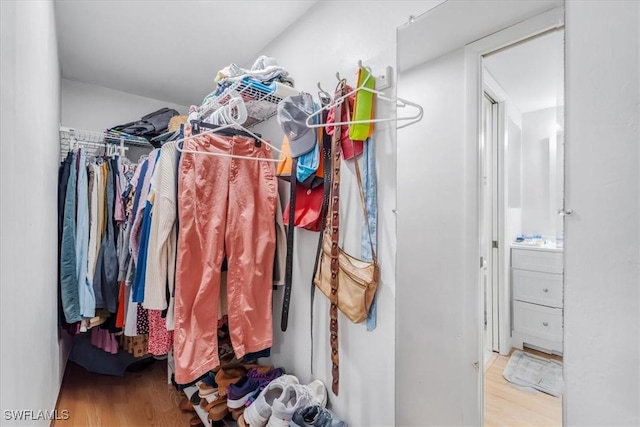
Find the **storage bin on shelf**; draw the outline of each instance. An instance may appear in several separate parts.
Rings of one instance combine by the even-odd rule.
[[[245,103],[249,117],[243,126],[249,127],[261,122],[275,115],[277,111],[277,104],[287,97],[299,94],[295,88],[278,82],[272,82],[268,84],[246,77],[243,79],[224,84],[214,93],[205,98],[199,110],[200,119],[208,116],[218,109],[227,104],[231,98],[231,94],[235,91],[241,96]]]

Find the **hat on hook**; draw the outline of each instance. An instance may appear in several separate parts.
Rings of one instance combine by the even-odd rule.
[[[292,96],[286,98],[278,104],[278,120],[283,131],[290,142],[290,151],[292,157],[299,157],[313,150],[317,143],[317,134],[314,129],[307,127],[306,122],[307,118],[313,113],[314,109],[312,96],[306,92],[301,94]]]

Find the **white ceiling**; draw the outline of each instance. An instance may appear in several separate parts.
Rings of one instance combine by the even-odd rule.
[[[564,104],[563,96],[564,38],[564,31],[556,31],[519,44],[485,57],[484,64],[488,71],[506,92],[509,100],[523,113]]]
[[[59,52],[63,78],[79,81],[183,105],[198,104],[213,88],[213,81],[218,70],[232,62],[248,69],[258,55],[270,53],[261,51],[273,40],[313,6],[316,0],[263,1],[157,1],[58,0],[55,2]]]

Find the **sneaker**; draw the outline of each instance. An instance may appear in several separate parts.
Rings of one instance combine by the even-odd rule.
[[[325,384],[320,380],[315,380],[306,386],[310,389],[314,400],[314,404],[319,405],[324,408],[327,404],[327,390]]]
[[[243,415],[244,420],[252,427],[264,427],[267,423],[272,413],[272,406],[275,400],[281,397],[284,390],[288,385],[295,384],[299,384],[299,380],[294,375],[282,375],[269,383],[258,396],[251,406],[247,407]]]
[[[237,409],[244,406],[251,395],[259,388],[260,384],[257,380],[247,375],[243,377],[236,383],[229,386],[227,396],[227,406],[232,409]]]
[[[293,427],[347,427],[347,424],[343,421],[335,418],[331,412],[319,405],[316,405],[296,410],[292,418],[290,426]]]
[[[317,405],[322,403],[326,404],[326,389],[324,385],[321,381],[314,381],[311,386],[296,384],[287,386],[280,397],[273,402],[272,409],[272,414],[267,425],[269,427],[288,427],[295,411],[308,406]]]
[[[271,369],[268,373],[262,373],[255,369],[250,369],[247,375],[252,378],[256,380],[260,383],[268,383],[281,376],[286,372],[281,368]]]
[[[260,382],[260,386],[250,395],[245,404],[246,407],[249,407],[256,399],[265,387],[272,381],[276,378],[281,376],[285,374],[284,368],[276,368],[264,374],[256,370],[250,370],[247,375],[248,375]]]

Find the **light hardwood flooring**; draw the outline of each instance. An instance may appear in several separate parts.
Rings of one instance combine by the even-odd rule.
[[[511,384],[505,380],[502,374],[510,357],[497,355],[485,366],[484,399],[484,427],[541,427],[562,426],[562,398],[553,396],[534,390],[526,391]],[[541,357],[563,360],[557,356],[552,356],[532,350],[527,349],[526,351]]]
[[[153,365],[138,373],[126,373],[123,378],[90,373],[83,368],[71,362],[67,366],[57,407],[59,411],[66,409],[70,415],[69,420],[60,420],[51,425],[57,427],[136,427],[140,426],[175,427],[188,426],[193,413],[184,413],[179,410],[178,405],[183,396],[167,383],[166,376],[167,369],[165,361],[156,361]],[[535,391],[530,392],[517,388],[506,381],[501,374],[510,358],[496,355],[485,365],[485,392],[484,397],[485,427],[554,426],[562,426],[562,399],[550,396],[544,393]],[[531,351],[538,356],[550,357],[541,353]],[[556,360],[561,359],[553,355]]]
[[[70,416],[68,420],[59,420],[52,424],[56,427],[114,427],[141,426],[172,427],[189,426],[189,421],[194,414],[181,412],[178,405],[184,395],[167,382],[167,368],[166,361],[156,361],[154,364],[137,373],[126,373],[124,377],[107,376],[89,372],[83,368],[71,362],[67,365],[57,407],[59,411],[67,409]]]

